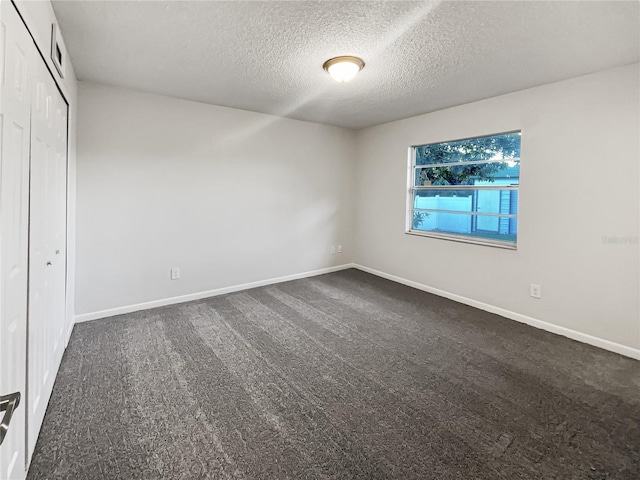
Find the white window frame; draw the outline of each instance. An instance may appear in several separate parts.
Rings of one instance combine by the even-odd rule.
[[[435,232],[413,229],[414,211],[436,212],[477,215],[477,212],[465,212],[436,209],[414,209],[414,192],[424,190],[470,190],[474,191],[485,190],[514,190],[518,192],[518,214],[483,213],[482,216],[492,216],[514,218],[518,220],[518,231],[520,223],[519,214],[520,209],[519,180],[517,185],[457,185],[435,186],[414,186],[416,169],[424,169],[426,165],[416,165],[416,148],[429,145],[467,140],[513,133],[521,133],[521,129],[499,133],[495,133],[464,138],[413,145],[408,148],[407,195],[407,202],[405,232],[407,234],[453,241],[464,243],[488,246],[512,250],[517,250],[517,236],[515,242],[510,242],[479,237],[474,237],[453,233]],[[437,164],[437,166],[452,166],[495,163],[497,160],[480,160],[469,162],[457,162]],[[516,160],[520,162],[520,158],[507,158],[503,161]]]

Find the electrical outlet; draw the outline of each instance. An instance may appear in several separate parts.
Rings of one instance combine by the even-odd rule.
[[[338,253],[342,253],[342,245],[338,245],[337,250]]]
[[[330,254],[333,255],[336,253],[336,249],[334,245],[332,245],[330,249]]]
[[[541,297],[541,285],[535,284],[530,284],[530,296],[534,298],[540,299]]]
[[[180,279],[180,269],[177,267],[172,267],[170,271],[170,274],[171,280],[175,280]]]

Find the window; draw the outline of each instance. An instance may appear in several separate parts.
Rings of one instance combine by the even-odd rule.
[[[408,203],[407,233],[460,241],[515,249],[517,242],[518,214],[518,198],[521,136],[519,131],[411,147],[410,152],[410,185]]]

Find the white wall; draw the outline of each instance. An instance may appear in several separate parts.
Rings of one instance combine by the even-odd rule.
[[[639,115],[639,72],[636,64],[361,130],[357,134],[355,262],[361,265],[525,316],[636,349],[640,348],[639,259]],[[405,234],[407,146],[514,130],[522,129],[522,151],[518,251],[512,251]],[[542,284],[542,300],[529,297],[529,283]],[[602,237],[623,237],[626,243],[606,243]]]
[[[346,264],[351,262],[505,312],[513,318],[527,318],[584,335],[632,349],[640,349],[639,225],[640,221],[639,71],[635,64],[354,132],[347,130],[80,82],[79,94],[77,292],[76,313],[85,319],[109,315],[124,307]],[[407,148],[412,145],[513,130],[522,129],[522,152],[518,251],[513,251],[404,234]],[[529,283],[542,284],[542,300],[529,297]],[[182,280],[170,281],[168,271],[173,265],[182,268]],[[343,243],[344,254],[329,255],[329,245]]]
[[[348,130],[81,82],[79,88],[77,190],[77,285],[76,314],[83,315],[118,308],[320,269],[352,262],[353,248],[351,235],[353,168],[355,152],[355,133]],[[171,281],[169,273],[171,267],[181,267],[182,279]],[[343,254],[329,255],[331,245],[343,244]]]
[[[27,26],[58,87],[69,106],[68,129],[68,172],[67,195],[67,276],[66,295],[67,341],[69,337],[74,324],[75,280],[75,249],[76,171],[77,96],[78,84],[71,60],[64,48],[64,41],[62,42],[63,50],[63,78],[59,75],[50,57],[51,45],[51,32],[52,24],[58,24],[50,0],[36,1],[14,1],[19,12]]]

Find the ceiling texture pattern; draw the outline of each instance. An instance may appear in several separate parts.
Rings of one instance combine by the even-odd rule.
[[[431,2],[383,1],[52,1],[78,79],[166,95],[201,102],[356,129],[387,122],[622,65],[640,61],[640,4],[636,1],[435,1]],[[336,84],[322,68],[324,60],[341,55],[356,55],[367,65],[351,83]]]

